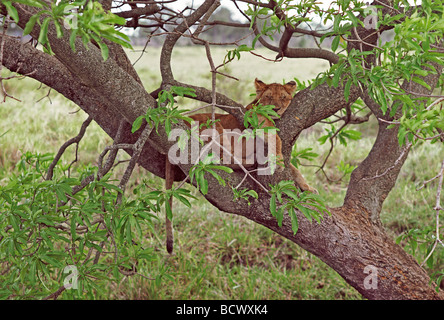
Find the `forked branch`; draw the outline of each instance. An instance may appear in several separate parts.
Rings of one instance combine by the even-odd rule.
[[[67,148],[73,144],[76,144],[75,159],[71,163],[69,167],[74,163],[77,159],[78,146],[85,133],[87,128],[92,121],[94,119],[90,116],[88,116],[88,117],[82,124],[79,132],[78,135],[70,139],[63,144],[60,148],[52,162],[49,167],[47,173],[46,180],[51,180],[53,176],[54,169],[60,159],[64,153]]]

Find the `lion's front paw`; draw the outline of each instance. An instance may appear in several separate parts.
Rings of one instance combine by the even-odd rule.
[[[307,187],[309,188],[305,191],[308,191],[314,194],[318,194],[320,193],[316,190],[318,189],[313,188],[310,186]]]

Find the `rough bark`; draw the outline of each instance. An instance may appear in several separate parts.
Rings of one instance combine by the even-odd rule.
[[[374,223],[379,223],[379,215],[381,211],[382,205],[388,194],[395,184],[400,170],[409,153],[409,148],[407,144],[400,146],[398,139],[398,126],[388,129],[389,124],[384,121],[392,121],[398,119],[401,115],[400,109],[392,118],[388,113],[384,115],[380,107],[373,102],[369,100],[368,96],[363,96],[364,99],[372,111],[379,120],[378,122],[379,126],[377,138],[369,154],[365,159],[352,174],[345,200],[346,206],[359,206],[365,208],[369,212],[371,219]],[[416,93],[426,95],[432,93],[426,88],[412,81],[403,83],[403,88],[411,90]],[[442,68],[443,67],[433,63],[433,68],[439,72],[434,75],[429,75],[423,78],[432,88],[436,87]]]

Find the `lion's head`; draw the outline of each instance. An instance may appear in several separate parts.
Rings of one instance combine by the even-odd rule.
[[[281,117],[284,112],[285,112],[289,105],[292,99],[293,94],[297,87],[296,83],[292,80],[284,85],[276,83],[266,84],[260,80],[255,79],[255,84],[257,96],[256,97],[256,101],[263,105],[275,105],[274,111],[278,113]]]

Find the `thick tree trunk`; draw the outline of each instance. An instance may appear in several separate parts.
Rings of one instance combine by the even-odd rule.
[[[368,217],[369,213],[357,210],[351,207],[342,207],[331,209],[331,216],[326,218],[319,226],[316,222],[310,223],[301,216],[298,233],[294,236],[291,230],[291,222],[287,218],[282,227],[278,227],[275,222],[264,214],[263,216],[256,215],[247,217],[266,226],[296,243],[322,260],[337,272],[352,286],[368,299],[444,299],[443,293],[437,293],[427,274],[412,257],[390,239],[379,224],[373,223]]]

